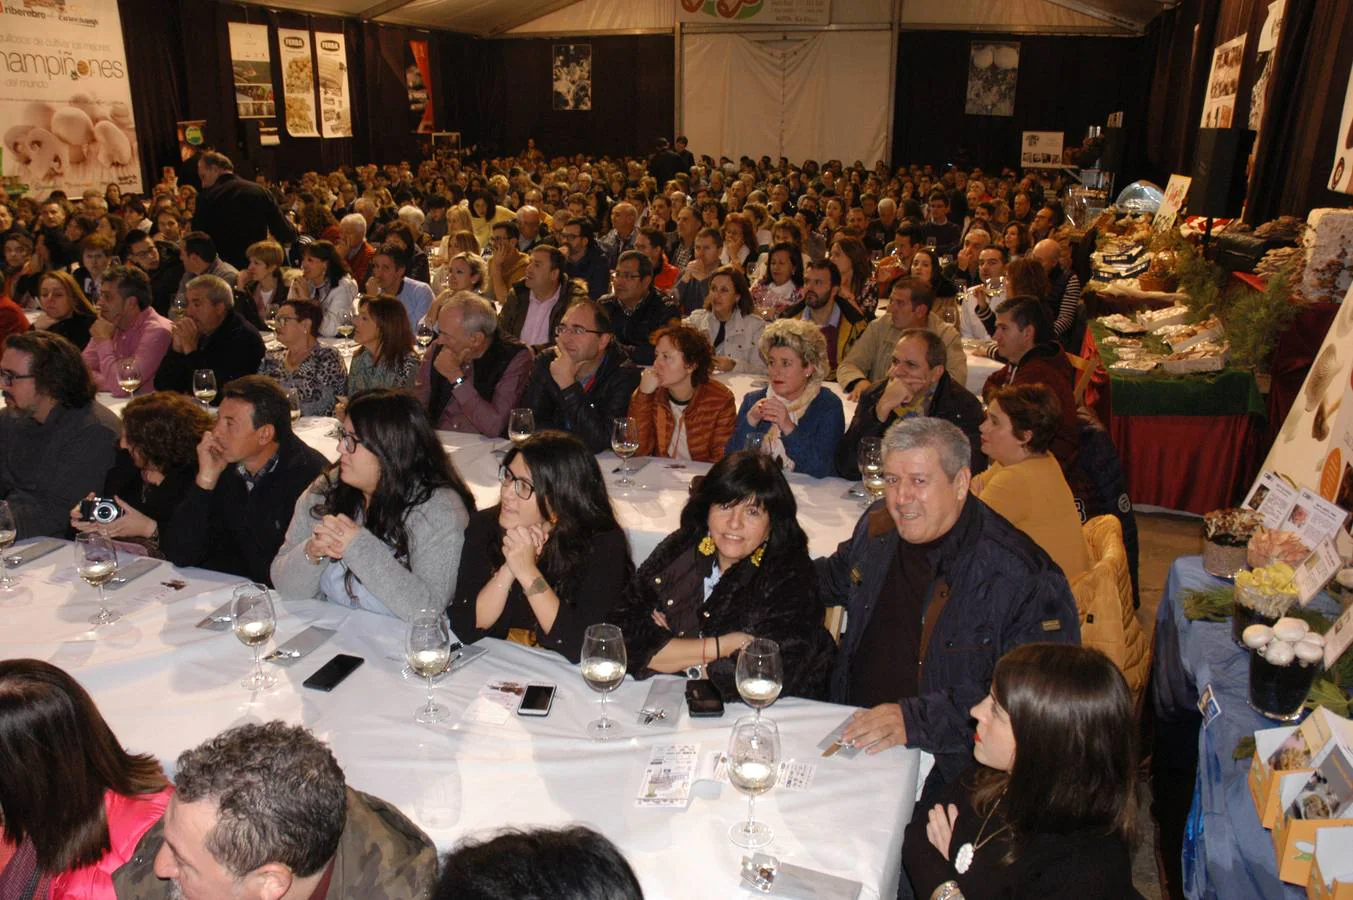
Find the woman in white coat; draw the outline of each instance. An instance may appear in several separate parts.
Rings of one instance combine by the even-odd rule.
[[[765,374],[766,366],[758,351],[758,342],[767,322],[752,314],[753,302],[748,280],[742,272],[726,264],[712,274],[704,308],[694,311],[685,319],[685,323],[707,335],[714,350],[714,365],[717,373],[736,372],[740,374]]]

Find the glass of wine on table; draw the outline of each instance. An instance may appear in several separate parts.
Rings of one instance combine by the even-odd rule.
[[[774,832],[765,822],[756,822],[754,818],[755,797],[772,789],[777,779],[780,756],[780,743],[777,726],[769,719],[746,716],[737,720],[733,728],[727,755],[727,770],[730,783],[740,792],[748,795],[748,815],[746,821],[734,824],[729,830],[729,837],[735,845],[749,849],[764,847],[773,840]]]
[[[606,696],[623,682],[627,666],[627,657],[623,636],[618,626],[603,623],[590,625],[585,632],[581,652],[581,673],[588,686],[602,695],[600,718],[589,723],[586,731],[593,739],[603,741],[613,738],[620,731],[615,723],[607,717]]]
[[[217,382],[214,370],[210,369],[198,369],[193,372],[193,395],[204,406],[209,406],[217,395]]]
[[[4,556],[17,537],[17,528],[15,518],[7,501],[0,501],[0,592],[11,592],[15,590],[17,581],[8,575]]]
[[[253,650],[254,672],[241,681],[241,686],[252,691],[268,690],[277,684],[277,677],[262,670],[259,651],[275,633],[275,612],[267,586],[255,583],[246,583],[235,588],[232,597],[233,632],[238,639]]]
[[[639,450],[639,440],[637,422],[633,417],[623,417],[614,419],[611,443],[613,452],[621,459],[620,476],[616,483],[618,486],[627,487],[635,486],[636,482],[630,477],[629,460]]]
[[[529,408],[513,408],[510,413],[508,428],[508,435],[515,446],[519,447],[535,432],[535,427],[533,410]]]
[[[443,721],[451,714],[448,708],[435,702],[433,696],[433,678],[446,670],[451,660],[451,632],[445,615],[440,611],[424,609],[415,614],[410,621],[406,646],[406,654],[409,667],[417,675],[426,679],[427,687],[427,703],[416,711],[414,721],[418,724],[431,724]]]
[[[100,605],[99,611],[89,619],[90,623],[97,626],[110,624],[120,619],[120,614],[107,609],[103,586],[116,575],[118,563],[116,549],[112,540],[102,535],[90,533],[76,535],[74,547],[74,557],[78,575],[88,584],[98,589]]]
[[[118,385],[130,398],[141,386],[143,379],[138,362],[135,358],[131,357],[118,361]]]
[[[762,710],[775,702],[782,690],[783,684],[783,668],[780,649],[777,643],[771,639],[757,638],[751,641],[739,652],[735,670],[736,686],[744,702],[755,709],[755,719],[760,719]]]

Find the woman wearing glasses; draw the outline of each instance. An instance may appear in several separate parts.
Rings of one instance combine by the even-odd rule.
[[[282,597],[321,599],[405,619],[420,610],[442,608],[453,594],[467,520],[474,509],[473,497],[442,447],[423,409],[410,394],[374,389],[353,397],[341,422],[338,463],[321,476],[299,500],[285,540],[271,567],[272,580]]]
[[[286,390],[295,390],[299,396],[301,414],[307,416],[333,416],[337,396],[346,394],[348,374],[341,357],[335,349],[319,345],[316,333],[325,314],[318,304],[308,301],[291,299],[282,304],[275,317],[276,335],[282,349],[268,353],[262,361],[259,373],[273,378]]]
[[[627,540],[615,518],[597,459],[576,436],[548,429],[537,433],[508,451],[500,471],[500,505],[474,514],[467,529],[454,600],[450,610],[451,624],[459,639],[468,643],[488,635],[553,650],[577,664],[586,627],[602,621],[634,573]]]

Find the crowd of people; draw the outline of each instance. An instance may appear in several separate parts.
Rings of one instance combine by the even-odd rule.
[[[145,199],[109,192],[0,200],[5,285],[0,305],[0,487],[22,538],[96,531],[181,566],[200,566],[275,586],[284,598],[313,598],[399,618],[444,608],[460,641],[497,637],[544,648],[577,663],[587,625],[619,623],[637,679],[665,672],[709,679],[731,700],[737,655],[756,636],[780,643],[787,694],[860,706],[843,739],[874,753],[905,744],[937,757],[907,845],[908,874],[922,897],[947,887],[991,896],[1046,866],[1080,866],[1106,896],[1132,896],[1125,849],[1132,833],[1131,698],[1114,662],[1078,647],[1081,626],[1072,587],[1091,564],[1082,518],[1119,508],[1103,433],[1078,407],[1071,361],[1085,318],[1055,183],[1013,173],[695,158],[680,137],[648,159],[546,159],[536,150],[473,164],[458,156],[302,175],[296,182],[245,181],[222,153],[203,152],[181,183],[172,169]],[[51,693],[106,752],[64,818],[29,780],[0,774],[0,896],[31,877],[61,896],[215,896],[246,879],[271,896],[360,896],[427,896],[439,867],[428,840],[389,805],[349,788],[324,744],[282,723],[233,729],[179,758],[172,790],[155,761],[122,753],[88,696],[59,669],[27,661],[0,664],[0,754],[13,754],[6,717]],[[641,454],[714,465],[693,487],[677,528],[644,560],[633,560],[597,458],[628,417]],[[439,896],[474,897],[469,881],[491,878],[502,853],[535,860],[554,885],[578,865],[639,897],[633,873],[604,837],[578,830],[511,835],[457,851],[444,864]],[[858,478],[865,446],[876,449],[884,490],[834,554],[812,559],[788,476]],[[437,430],[503,437],[519,409],[532,410],[536,431],[505,454],[496,506],[478,508]],[[292,431],[293,412],[336,418],[338,461],[332,465]],[[971,876],[949,846],[979,819],[998,835]],[[967,388],[968,353],[988,353],[1001,364],[977,396]],[[292,802],[316,823],[294,845],[276,821]],[[86,520],[80,500],[112,496],[123,514],[107,524]],[[1038,793],[1068,766],[1084,768],[1043,808]],[[1049,711],[1050,698],[1094,708],[1095,724]],[[740,400],[719,377],[731,372],[764,379]],[[827,607],[844,607],[847,627],[836,636],[823,626]],[[120,420],[94,398],[99,390],[128,398]],[[1097,740],[1047,735],[1071,721]],[[356,343],[350,361],[325,339],[342,334]],[[63,893],[56,886],[73,878],[98,887]],[[4,771],[38,762],[7,755]],[[1074,855],[1053,836],[1078,834]],[[246,768],[256,784],[221,777]]]

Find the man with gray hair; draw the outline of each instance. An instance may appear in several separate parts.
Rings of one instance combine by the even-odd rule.
[[[329,748],[306,729],[277,721],[232,728],[179,756],[174,791],[162,819],[141,838],[131,859],[112,875],[118,898],[216,900],[240,897],[345,900],[412,900],[429,897],[436,880],[437,856],[432,840],[391,804],[346,786],[343,772]]]
[[[338,248],[343,254],[355,281],[359,285],[366,284],[370,265],[375,253],[375,247],[366,240],[369,229],[369,220],[360,212],[354,212],[340,219]],[[359,208],[362,203],[372,204],[367,198],[361,198],[357,202]]]
[[[1080,642],[1078,610],[1063,572],[1033,541],[969,493],[971,446],[957,425],[932,417],[915,417],[893,424],[883,438],[885,495],[862,516],[852,536],[832,556],[815,561],[824,603],[845,606],[847,616],[832,682],[831,701],[862,707],[843,730],[842,744],[876,753],[893,746],[918,747],[935,755],[937,761],[926,791],[952,779],[970,763],[973,738],[969,710],[987,695],[996,661],[1013,646],[1036,641]]]
[[[527,204],[521,207],[516,214],[516,220],[518,229],[517,246],[519,251],[523,253],[529,253],[537,246],[543,243],[551,244],[547,229],[545,228],[541,212],[536,206]]]
[[[415,396],[423,403],[437,429],[476,433],[496,438],[504,436],[510,411],[517,406],[526,388],[531,368],[531,351],[518,338],[499,330],[497,316],[488,300],[467,291],[459,291],[447,299],[438,314],[439,336],[423,360],[414,389]]]
[[[200,275],[188,282],[186,287],[187,307],[185,315],[173,323],[170,349],[164,356],[154,377],[155,389],[193,394],[193,374],[196,370],[207,369],[214,371],[218,389],[238,377],[257,373],[266,349],[257,330],[234,309],[234,295],[230,284],[215,275]],[[219,393],[212,403],[219,403]]]
[[[612,230],[598,240],[597,244],[605,256],[610,269],[615,269],[620,255],[626,251],[634,249],[639,215],[637,208],[630,201],[622,201],[614,206],[611,211]]]

